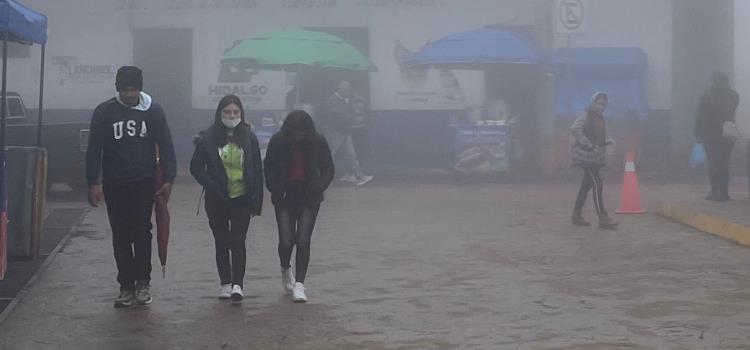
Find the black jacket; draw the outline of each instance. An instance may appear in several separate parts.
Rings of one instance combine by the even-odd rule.
[[[159,145],[160,160],[165,172],[165,178],[167,182],[173,182],[176,174],[176,160],[171,136],[164,112],[157,103],[151,101],[147,110],[139,110],[123,106],[114,97],[96,107],[91,120],[86,160],[86,176],[89,184],[99,184],[101,172],[105,182],[118,181],[136,181],[154,177],[156,168],[156,145]]]
[[[700,138],[705,142],[715,142],[723,139],[723,124],[728,121],[735,122],[735,113],[739,103],[739,95],[733,90],[729,90],[723,93],[713,93],[710,91],[704,94],[699,103],[694,133],[696,137]]]
[[[324,137],[315,133],[313,136],[302,142],[302,150],[306,165],[305,174],[305,200],[307,205],[316,205],[321,203],[324,198],[323,193],[333,180],[335,170],[330,149]],[[292,155],[291,142],[282,132],[278,132],[270,139],[264,163],[266,185],[272,196],[272,204],[277,205],[282,204],[287,190]]]
[[[330,130],[334,130],[340,133],[346,134],[350,134],[354,125],[354,120],[356,112],[350,98],[342,98],[337,93],[329,97],[327,101],[326,110],[328,114],[327,125]]]
[[[218,153],[219,145],[213,136],[212,127],[194,137],[195,148],[190,165],[190,172],[197,182],[213,195],[228,200],[229,198],[227,173]],[[254,133],[248,130],[248,139],[242,148],[244,153],[244,179],[246,184],[247,194],[250,197],[253,215],[261,215],[263,199],[263,171],[258,140]]]

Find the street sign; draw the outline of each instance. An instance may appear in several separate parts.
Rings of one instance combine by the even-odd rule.
[[[557,32],[561,34],[575,34],[585,32],[588,18],[588,0],[557,0],[556,13],[556,17],[555,19]]]

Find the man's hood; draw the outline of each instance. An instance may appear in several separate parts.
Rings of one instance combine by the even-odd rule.
[[[148,111],[151,106],[152,100],[151,96],[144,92],[140,92],[139,104],[135,106],[129,106],[123,102],[120,98],[119,93],[116,93],[115,96],[116,100],[122,105],[129,108],[141,111]]]

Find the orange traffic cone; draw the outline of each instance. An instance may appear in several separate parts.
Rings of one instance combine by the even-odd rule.
[[[620,208],[615,212],[619,214],[641,214],[646,212],[641,205],[641,200],[637,176],[636,172],[634,159],[635,157],[633,152],[628,152],[626,155],[626,160]]]

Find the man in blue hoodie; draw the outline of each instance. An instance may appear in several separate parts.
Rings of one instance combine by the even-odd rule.
[[[143,79],[141,70],[134,66],[122,66],[117,72],[115,84],[117,91],[114,97],[98,105],[92,116],[86,161],[87,180],[89,185],[88,198],[90,205],[96,207],[104,198],[112,231],[114,254],[118,271],[117,280],[120,285],[120,292],[114,304],[116,308],[128,307],[134,304],[145,305],[151,302],[150,284],[151,262],[151,217],[156,196],[164,196],[168,201],[176,171],[176,163],[173,144],[164,112],[160,105],[152,101],[150,96],[142,91]],[[155,189],[155,177],[157,162],[157,149],[160,163],[165,173],[165,185]]]

